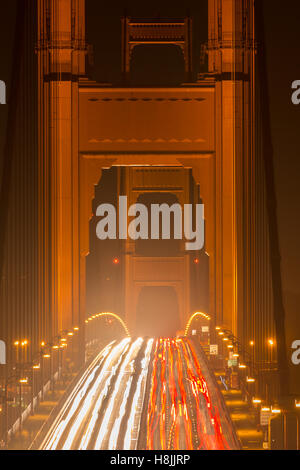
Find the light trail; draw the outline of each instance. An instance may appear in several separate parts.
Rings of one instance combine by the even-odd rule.
[[[131,346],[123,361],[113,392],[109,400],[109,403],[106,409],[98,434],[94,448],[96,450],[101,449],[104,441],[107,437],[108,433],[108,427],[114,407],[114,403],[117,396],[120,391],[121,385],[124,379],[125,374],[133,371],[130,367],[132,364],[132,362],[142,344],[142,338],[138,338]],[[111,433],[109,442],[111,446],[115,448],[118,436],[118,434]]]
[[[138,381],[131,408],[130,415],[128,419],[126,432],[125,435],[123,449],[128,450],[136,449],[138,437],[138,433],[140,428],[138,421],[138,419],[141,415],[144,402],[144,396],[147,376],[149,364],[151,356],[151,352],[153,345],[153,339],[148,339],[145,354],[141,364],[142,369]],[[136,444],[133,447],[132,443]],[[137,430],[135,433],[135,429]]]
[[[83,435],[82,439],[79,446],[79,450],[86,450],[88,447],[95,426],[99,416],[98,415],[104,399],[107,395],[111,381],[117,370],[122,361],[124,354],[128,350],[128,345],[122,352],[116,365],[112,367],[112,369],[107,378],[100,393],[100,395],[96,402],[96,403],[93,407],[91,417],[86,430]],[[105,370],[104,373],[108,373]]]
[[[153,449],[154,444],[153,440],[154,428],[154,421],[156,413],[156,396],[158,384],[157,377],[158,353],[159,345],[161,340],[155,340],[155,346],[153,366],[150,395],[148,407],[147,422],[147,449]]]
[[[213,376],[204,357],[204,353],[187,338],[134,339],[126,338],[119,342],[111,343],[95,358],[82,375],[54,421],[39,449],[85,450],[89,449],[128,450],[137,450],[139,446],[151,450],[234,449],[239,448],[234,436],[232,425],[224,410],[224,403]]]
[[[191,368],[191,364],[195,367],[196,373],[198,390],[205,399],[207,407],[204,408],[206,414],[208,418],[206,419],[207,427],[207,432],[202,436],[206,442],[205,447],[211,449],[221,449],[225,450],[229,448],[228,444],[222,430],[219,414],[216,406],[213,406],[207,383],[203,376],[198,358],[193,347],[189,341],[182,344],[185,349],[185,355],[189,369],[189,375],[192,376]],[[200,406],[199,401],[197,398],[197,410]],[[189,360],[189,356],[193,361]]]
[[[113,426],[112,431],[110,435],[109,445],[109,449],[114,450],[116,450],[118,437],[119,437],[119,434],[121,422],[125,414],[127,402],[132,382],[133,378],[131,376],[127,382],[121,405],[119,412],[119,414]]]
[[[56,448],[57,444],[68,424],[72,418],[78,407],[81,399],[84,395],[97,370],[110,351],[114,342],[112,342],[104,348],[104,349],[93,361],[84,373],[79,382],[75,387],[71,394],[59,413],[44,441],[41,447],[46,450],[51,450]],[[63,418],[65,414],[70,406],[71,408],[65,419]]]
[[[63,449],[67,450],[71,448],[75,436],[83,420],[89,411],[90,401],[94,397],[96,392],[99,390],[99,386],[105,375],[107,373],[106,368],[114,359],[120,359],[122,350],[126,349],[130,341],[129,339],[124,339],[111,350],[111,344],[100,356],[100,363],[98,364],[99,358],[95,359],[82,378],[76,389],[60,414],[60,422],[57,426],[53,425],[53,434],[48,443],[47,443],[42,447],[46,450],[53,450],[59,448],[59,444],[61,444]],[[91,389],[90,387],[101,367],[103,366],[100,374],[96,379]],[[67,433],[64,443],[60,443],[64,433]],[[69,406],[70,408],[65,418],[64,415]],[[75,423],[71,425],[71,423],[75,418]],[[71,426],[70,430],[67,429],[70,424]]]
[[[176,340],[173,344],[175,349],[177,353],[178,360],[177,361],[178,367],[177,365],[178,373],[178,382],[181,399],[181,402],[179,406],[180,410],[180,417],[182,416],[184,428],[185,442],[185,449],[189,450],[193,450],[192,435],[191,426],[191,422],[190,418],[188,414],[187,394],[185,388],[184,382],[183,359],[184,359],[181,354],[180,345],[180,340]]]
[[[216,400],[219,391],[215,390],[213,403],[210,388],[216,387],[211,374],[207,369],[207,380],[204,378],[198,357],[191,342],[185,338],[161,339],[156,341],[156,347],[154,353],[151,383],[152,383],[149,400],[147,422],[147,450],[164,450],[221,449],[238,448],[237,440],[231,439],[231,447],[227,442],[221,422],[220,413],[223,413],[221,400]],[[226,433],[230,438],[233,433],[232,429],[225,428]],[[231,426],[224,419],[225,427]],[[165,405],[169,400],[170,406]]]
[[[177,430],[177,422],[178,422],[177,418],[178,414],[177,397],[177,390],[175,382],[174,358],[173,353],[173,349],[171,345],[173,341],[172,339],[171,342],[168,342],[168,346],[169,368],[169,388],[171,403],[171,424],[168,437],[167,449],[170,449],[171,444],[172,440],[172,434],[174,433],[176,437],[178,433]]]
[[[95,406],[92,407],[92,417],[89,422],[87,429],[79,445],[79,450],[86,450],[98,416],[98,411],[108,391],[109,385],[118,368],[122,361],[123,357],[129,346],[129,340],[126,339],[121,342],[119,346],[114,349],[106,360],[100,375],[87,397],[80,413],[63,448],[65,450],[69,449],[73,442],[75,434],[78,432],[79,426],[81,426],[84,418],[88,416],[91,408],[91,404],[94,398],[99,392],[101,390],[100,396],[97,401]],[[114,360],[117,360],[117,363],[111,367],[111,373],[107,370]],[[101,384],[103,386],[102,391],[100,386]],[[106,374],[109,376],[105,379]],[[105,380],[104,384],[101,383]]]
[[[161,405],[160,422],[160,439],[162,448],[166,448],[166,350],[167,342],[164,340],[162,344],[161,359],[160,388],[160,401]]]

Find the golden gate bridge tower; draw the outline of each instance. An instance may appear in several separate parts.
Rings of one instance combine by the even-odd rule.
[[[76,367],[85,362],[88,348],[104,325],[93,326],[103,314],[120,320],[127,335],[131,332],[144,346],[150,363],[151,354],[148,337],[166,337],[156,351],[174,347],[177,340],[185,348],[182,336],[192,314],[200,312],[214,350],[225,339],[235,351],[247,356],[247,380],[256,377],[255,392],[268,401],[279,397],[278,369],[281,373],[281,395],[286,393],[286,369],[280,282],[276,276],[276,257],[272,251],[276,226],[271,223],[270,180],[264,153],[263,121],[265,117],[258,57],[260,52],[257,40],[257,7],[254,0],[207,0],[203,8],[207,15],[207,35],[205,43],[199,45],[193,31],[195,15],[174,17],[172,11],[164,17],[137,17],[126,14],[120,19],[120,81],[114,84],[90,79],[90,46],[86,43],[89,34],[85,0],[32,0],[24,19],[25,47],[36,55],[20,57],[19,71],[24,72],[21,103],[15,109],[15,134],[25,146],[9,152],[15,141],[9,133],[6,159],[12,166],[10,211],[7,215],[7,236],[4,244],[5,250],[0,305],[4,315],[0,322],[8,352],[9,371],[18,371],[16,393],[20,395],[19,428],[22,424],[22,387],[30,386],[31,412],[43,396],[45,385],[52,387],[61,369],[61,349],[76,336],[66,355],[75,358]],[[202,249],[191,251],[185,250],[185,240],[135,240],[125,236],[103,241],[96,238],[97,204],[114,203],[118,214],[121,196],[126,196],[128,205],[141,204],[150,209],[151,204],[204,204],[205,243]],[[156,50],[166,47],[176,49],[182,65],[180,82],[142,84],[133,79],[137,54],[142,55],[149,45]],[[10,372],[5,372],[5,404],[11,391]],[[6,403],[4,428],[7,437],[8,427],[14,424]],[[196,67],[194,50],[201,50],[202,73]],[[36,38],[32,37],[31,19],[37,9]],[[31,118],[21,124],[19,110],[27,110]],[[18,218],[20,202],[28,209]],[[24,242],[16,235],[25,228],[26,237]],[[34,382],[33,369],[40,370],[39,380]],[[131,215],[126,215],[125,226],[129,225]],[[30,366],[30,379],[23,372]],[[26,76],[35,73],[35,82]],[[86,365],[86,375],[94,363]],[[116,233],[121,234],[120,221]],[[31,102],[26,95],[35,96]]]
[[[257,165],[255,159],[255,31],[253,1],[208,1],[208,40],[206,46],[208,70],[192,82],[192,23],[190,18],[137,19],[126,17],[122,20],[122,64],[124,83],[117,87],[90,81],[86,75],[85,2],[68,0],[40,1],[39,5],[39,116],[40,260],[40,309],[53,313],[53,329],[75,324],[83,324],[86,314],[86,258],[89,252],[89,224],[95,190],[104,169],[122,168],[122,190],[132,203],[152,193],[160,194],[162,200],[172,193],[182,204],[198,197],[205,206],[205,251],[208,256],[208,307],[215,324],[225,324],[238,337],[248,339],[260,325],[253,324],[257,299],[255,267],[257,218],[255,194]],[[190,278],[193,255],[184,253],[179,245],[177,255],[161,257],[144,256],[136,252],[136,244],[129,241],[124,245],[124,317],[134,330],[140,292],[148,286],[172,287],[176,293],[180,314],[180,323],[182,328],[191,312]],[[130,70],[135,49],[144,44],[166,44],[181,48],[184,60],[185,80],[179,87],[130,87]],[[189,174],[198,190],[192,190]]]

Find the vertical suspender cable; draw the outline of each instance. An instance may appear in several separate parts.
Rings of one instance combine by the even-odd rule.
[[[23,0],[18,0],[17,5],[17,10],[13,54],[12,77],[10,93],[8,104],[9,105],[8,112],[6,138],[4,148],[3,171],[0,192],[0,271],[2,274],[4,263],[4,256],[5,240],[9,207],[10,192],[12,168],[13,152],[15,141],[15,136],[17,111],[19,100],[21,77],[21,68],[24,40],[26,4]]]

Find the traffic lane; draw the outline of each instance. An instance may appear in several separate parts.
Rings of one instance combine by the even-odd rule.
[[[110,344],[102,351],[88,367],[81,377],[66,401],[57,415],[57,416],[46,435],[40,447],[40,449],[50,450],[58,448],[63,436],[71,426],[72,421],[78,410],[82,407],[82,403],[91,385],[97,377],[101,368],[102,364],[105,360],[107,356],[111,351],[113,344]]]
[[[225,438],[223,435],[218,411],[212,401],[210,391],[207,383],[208,377],[204,377],[201,368],[199,364],[197,355],[194,350],[192,345],[187,340],[180,341],[180,346],[184,356],[187,369],[187,380],[193,392],[194,409],[196,410],[197,430],[197,435],[199,444],[197,449],[221,450],[225,450],[228,446]]]
[[[130,348],[130,339],[125,339],[114,348],[103,364],[97,380],[93,384],[93,386],[86,395],[81,408],[74,417],[74,421],[62,446],[62,450],[84,450],[88,448],[93,434],[95,424],[99,418],[99,411],[110,392],[111,386],[118,375],[118,372]]]
[[[156,344],[153,361],[153,371],[151,380],[152,384],[150,395],[148,413],[148,433],[147,448],[156,450],[177,449],[192,449],[191,425],[188,410],[187,397],[184,383],[185,379],[183,375],[180,353],[175,339],[158,339]]]
[[[137,378],[136,369],[137,365],[136,363],[139,353],[145,346],[143,339],[139,338],[133,342],[124,360],[115,383],[99,428],[98,435],[95,444],[94,449],[107,449],[114,450],[118,447],[118,442],[124,442],[124,426],[122,426],[122,422],[128,407],[132,407],[134,404],[128,402],[131,390],[131,388],[136,386]],[[123,448],[123,444],[119,443],[119,447]]]
[[[186,339],[163,339],[157,340],[153,360],[153,371],[151,380],[152,384],[150,395],[148,413],[147,448],[157,450],[172,449],[226,449],[230,448],[223,433],[219,414],[220,410],[213,403],[207,382],[204,377],[196,354],[191,343]],[[211,379],[207,370],[208,382]]]
[[[104,353],[102,352],[89,368],[71,394],[66,404],[60,412],[42,445],[41,449],[84,449],[88,447],[95,423],[98,418],[98,410],[109,392],[109,388],[110,384],[115,377],[125,354],[129,347],[130,343],[130,339],[126,339],[108,348]]]
[[[216,381],[214,374],[210,369],[207,359],[201,348],[190,339],[186,339],[186,343],[188,344],[190,353],[193,358],[193,362],[196,368],[196,374],[206,380],[202,383],[206,389],[204,395],[205,400],[208,393],[212,410],[215,416],[214,428],[216,429],[217,439],[221,447],[224,446],[224,449],[236,450],[240,450],[240,445],[236,435],[227,409],[221,392]]]

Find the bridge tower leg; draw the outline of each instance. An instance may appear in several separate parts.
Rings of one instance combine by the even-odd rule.
[[[216,79],[216,229],[216,244],[215,248],[216,268],[216,320],[226,325],[236,334],[242,331],[245,310],[250,309],[251,262],[250,249],[254,227],[251,214],[253,198],[251,180],[253,169],[253,156],[254,128],[253,124],[254,104],[254,0],[208,0],[208,70]]]
[[[39,79],[39,277],[40,281],[39,292],[39,307],[44,317],[44,338],[48,340],[62,330],[69,329],[83,323],[80,317],[80,269],[78,215],[78,186],[78,79],[85,74],[85,0],[38,0],[38,42],[37,46]]]

